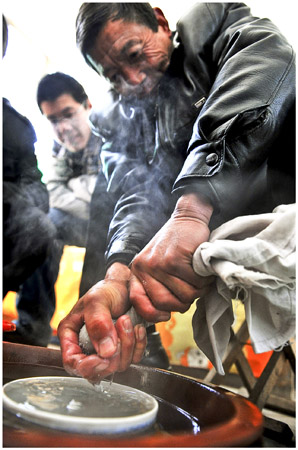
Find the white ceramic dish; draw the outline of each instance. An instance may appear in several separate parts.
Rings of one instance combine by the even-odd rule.
[[[37,424],[58,430],[69,431],[81,433],[115,434],[139,431],[146,429],[153,425],[158,411],[158,402],[150,395],[128,386],[102,381],[100,385],[95,387],[82,378],[68,377],[35,377],[15,380],[8,383],[3,387],[3,402],[5,408],[19,417]]]

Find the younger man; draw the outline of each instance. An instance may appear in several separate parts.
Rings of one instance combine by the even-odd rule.
[[[55,310],[55,293],[54,286],[58,275],[60,262],[64,245],[72,245],[80,247],[86,247],[87,231],[91,198],[101,166],[100,157],[102,138],[97,134],[92,133],[89,121],[89,117],[91,110],[91,104],[83,87],[72,77],[63,73],[58,72],[44,76],[38,85],[37,96],[38,105],[43,115],[48,119],[52,126],[55,139],[52,152],[52,164],[46,177],[50,200],[50,207],[49,216],[56,228],[57,234],[52,247],[51,255],[25,282],[21,287],[17,301],[18,319],[16,333],[10,333],[9,339],[26,344],[45,346],[49,343],[52,333],[50,322]],[[100,183],[105,183],[102,177]],[[101,187],[104,191],[106,186]]]

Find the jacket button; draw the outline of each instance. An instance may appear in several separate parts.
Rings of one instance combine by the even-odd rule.
[[[219,158],[219,156],[215,153],[209,153],[211,154],[207,155],[206,160],[206,164],[209,166],[213,166],[218,162]]]

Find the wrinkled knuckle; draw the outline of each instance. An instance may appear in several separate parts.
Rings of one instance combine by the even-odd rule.
[[[97,295],[97,291],[94,289],[90,289],[85,295],[82,300],[82,302],[84,305],[85,306],[94,303],[94,302],[96,299]]]
[[[176,267],[177,265],[177,256],[174,252],[170,251],[167,251],[167,252],[163,258],[163,262],[166,268],[167,267],[168,269],[172,269]]]
[[[138,261],[137,262],[138,265],[137,266],[139,271],[146,272],[151,270],[155,270],[159,265],[160,264],[160,260],[152,256],[148,255],[144,256]]]
[[[63,319],[62,319],[58,325],[57,329],[57,333],[59,334],[63,332],[64,328],[66,327],[66,323],[67,319],[65,318]]]
[[[149,270],[150,271],[155,271],[159,265],[161,263],[154,258],[148,258],[146,262],[147,267]]]

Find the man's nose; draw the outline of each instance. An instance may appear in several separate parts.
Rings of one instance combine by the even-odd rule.
[[[68,120],[62,119],[58,121],[60,122],[55,123],[55,127],[54,125],[55,130],[58,135],[62,135],[65,131],[68,131],[71,127],[71,125]]]
[[[129,67],[126,67],[122,69],[122,74],[125,81],[127,83],[134,86],[141,84],[145,79],[146,77],[145,73],[144,73],[141,71],[140,70]]]

